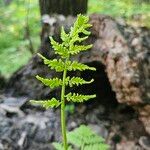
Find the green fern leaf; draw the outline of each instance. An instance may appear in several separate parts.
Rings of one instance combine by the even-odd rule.
[[[65,66],[64,62],[60,59],[59,60],[55,59],[52,60],[47,63],[50,68],[53,69],[54,69],[58,72],[62,72],[63,71]]]
[[[87,39],[89,37],[87,36],[83,37],[79,37],[79,35],[76,35],[76,38],[71,39],[70,43],[72,43],[79,42],[79,43]]]
[[[53,142],[53,144],[52,144],[56,150],[64,150],[63,145],[62,143]]]
[[[92,47],[92,43],[91,45],[85,45],[87,46],[83,45],[71,45],[73,46],[69,48],[72,49],[68,52],[73,55],[75,54],[78,54],[79,52],[84,51],[91,48]]]
[[[45,85],[50,87],[52,90],[54,88],[62,85],[62,80],[57,78],[50,79],[46,79],[41,77],[37,75],[36,78],[40,81]]]
[[[72,46],[76,45],[74,44],[76,43],[80,43],[88,38],[88,36],[83,37],[85,36],[81,37],[77,34],[75,37],[70,39],[69,46],[69,51],[73,50],[72,49]]]
[[[81,31],[86,35],[90,35],[91,32],[84,29]]]
[[[75,45],[75,43],[79,42],[79,43],[87,39],[89,34],[91,33],[85,29],[87,29],[87,28],[91,27],[91,24],[88,23],[89,19],[89,18],[80,14],[79,14],[77,18],[76,22],[75,22],[73,27],[71,27],[71,30],[69,34],[70,36],[69,49],[69,53],[73,55],[79,53],[81,51],[86,50],[92,47],[91,46],[91,45],[86,46],[82,45]],[[80,37],[80,33],[84,33],[85,34],[81,36],[83,37]]]
[[[83,95],[76,93],[69,93],[65,96],[67,100],[67,101],[78,102],[83,102],[96,97],[96,95]]]
[[[37,104],[40,105],[45,108],[47,109],[50,108],[57,107],[62,103],[57,100],[58,99],[53,98],[50,100],[31,100],[29,101],[33,104]]]
[[[70,80],[70,77],[67,77],[66,80],[66,85],[69,85],[71,87],[74,85],[78,85],[76,86],[84,84],[89,84],[93,82],[95,80],[91,79],[90,81],[86,81],[83,79],[79,77],[72,77]]]
[[[94,67],[90,67],[84,64],[80,63],[76,62],[78,61],[73,61],[71,64],[71,61],[68,61],[67,64],[67,70],[70,71],[76,71],[77,70],[82,71],[87,70],[91,70],[95,71],[96,69]]]
[[[50,60],[45,57],[39,53],[37,53],[38,56],[44,60],[44,64],[47,64]]]
[[[64,150],[64,148],[62,144],[62,143],[53,142],[53,145],[56,150]],[[69,145],[68,150],[73,150],[71,146],[70,147]]]
[[[65,142],[66,128],[64,124],[65,122],[65,98],[69,101],[76,102],[83,102],[96,97],[96,95],[83,95],[76,93],[69,93],[65,96],[65,86],[69,86],[71,87],[74,85],[79,86],[77,85],[88,84],[94,81],[93,80],[93,79],[89,81],[85,81],[84,79],[77,77],[66,77],[67,73],[67,71],[73,71],[80,70],[78,71],[91,70],[97,70],[93,67],[90,67],[84,64],[73,61],[70,60],[70,55],[74,55],[91,48],[93,46],[91,45],[80,45],[83,41],[87,39],[90,33],[91,32],[87,29],[92,26],[87,22],[89,22],[89,18],[80,14],[78,16],[76,21],[68,34],[65,31],[63,27],[62,26],[61,33],[61,38],[62,42],[60,43],[56,41],[51,37],[50,38],[51,43],[54,50],[56,55],[57,53],[60,57],[60,59],[56,59],[50,60],[46,58],[40,54],[38,54],[43,60],[46,65],[51,69],[55,69],[57,73],[58,72],[63,72],[63,83],[61,79],[56,78],[50,79],[46,79],[39,76],[35,77],[42,82],[42,83],[51,88],[56,88],[54,87],[62,86],[61,99],[61,101],[56,100],[58,99],[53,98],[50,100],[39,100],[41,101],[31,100],[32,104],[33,103],[41,105],[46,108],[54,107],[58,107],[60,104],[62,109],[61,114],[61,120],[63,123],[63,127],[62,130],[64,131],[63,138],[63,143],[64,145],[58,143],[54,143],[55,148],[58,150],[62,150],[67,147],[66,142],[67,144],[67,139]],[[77,146],[82,149],[84,148],[84,150],[89,150],[86,148],[92,149],[99,150],[98,148],[100,144],[104,146],[105,146],[104,141],[104,140],[99,138],[94,134],[87,129],[83,128],[82,129],[82,133],[78,131],[77,133],[74,131],[77,135],[72,135],[72,138],[68,138],[73,146]],[[72,150],[72,147],[68,147],[68,150]],[[72,142],[71,141],[71,139],[75,139]]]
[[[85,32],[86,34],[84,35],[88,35],[91,33],[87,31],[86,33],[85,31],[87,30],[84,29],[91,27],[91,24],[88,24],[89,18],[86,16],[82,16],[84,15],[79,14],[77,17],[76,23],[75,21],[73,28],[72,26],[70,34],[71,36],[75,36],[80,33],[84,31]]]
[[[95,144],[91,145],[93,144],[87,145],[84,146],[84,150],[108,150],[109,148],[109,146],[105,144],[101,143],[97,143],[99,144]]]
[[[78,128],[77,128],[74,130],[68,133],[67,135],[69,143],[70,143],[78,147],[79,148],[83,147],[81,148],[84,150],[108,150],[109,146],[103,142],[105,142],[105,140],[103,138],[97,135],[88,127],[84,125],[82,125]]]
[[[57,42],[51,37],[50,38],[51,42],[53,49],[54,47],[55,53],[55,54],[59,54],[62,58],[65,58],[69,57],[68,49],[62,44],[64,43],[60,44]]]
[[[67,35],[64,29],[64,27],[62,27],[61,30],[61,38],[63,42],[67,42],[68,43],[70,38],[68,33]]]
[[[44,64],[48,65],[48,67],[51,67],[49,68],[54,69],[58,72],[62,72],[64,70],[65,64],[61,59],[56,60],[58,59],[56,59],[50,60],[46,58],[40,54],[38,53],[39,56],[44,60]]]

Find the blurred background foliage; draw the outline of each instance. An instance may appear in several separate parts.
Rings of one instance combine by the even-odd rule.
[[[33,51],[36,52],[40,44],[40,26],[41,28],[38,0],[0,0],[0,73],[6,77],[8,77],[21,66],[27,63],[29,59],[32,55],[31,51],[28,49],[32,48]],[[127,22],[137,26],[140,25],[150,27],[150,4],[149,0],[89,0],[88,5],[88,14],[95,13],[100,13],[109,15],[115,17],[123,17]]]
[[[8,77],[21,66],[25,64],[32,55],[30,51],[29,50],[29,40],[27,37],[27,26],[29,26],[31,42],[32,40],[34,50],[37,50],[40,42],[39,36],[40,28],[40,16],[38,2],[37,0],[14,0],[9,4],[5,4],[3,0],[0,0],[0,72],[6,76],[7,77]]]

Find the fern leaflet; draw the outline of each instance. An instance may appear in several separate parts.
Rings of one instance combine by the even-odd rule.
[[[68,49],[62,44],[64,43],[60,44],[57,42],[51,37],[50,38],[51,42],[53,49],[54,47],[55,53],[56,54],[58,54],[63,58],[69,57]]]
[[[65,64],[61,59],[56,60],[58,59],[56,59],[50,60],[46,58],[40,54],[38,53],[39,56],[44,60],[44,64],[48,65],[48,67],[51,67],[49,68],[54,69],[58,72],[62,72],[64,70]]]
[[[108,150],[109,148],[109,146],[104,143],[98,143],[96,144],[92,144],[86,145],[84,146],[84,150]],[[92,137],[91,136],[91,138],[92,138]]]
[[[89,84],[93,82],[95,80],[91,79],[90,81],[86,81],[83,79],[79,77],[71,77],[73,78],[67,77],[66,80],[66,85],[70,85],[68,86],[73,87],[73,85],[78,85],[76,86],[84,84]]]
[[[83,45],[72,45],[71,47],[70,45],[70,49],[69,53],[73,55],[76,54],[77,54],[82,51],[84,51],[91,48],[93,46],[91,45],[85,45],[87,46]]]
[[[62,41],[69,44],[70,37],[68,33],[67,35],[64,29],[64,27],[62,27],[61,30],[61,37]]]
[[[88,23],[89,19],[88,17],[82,15],[78,15],[76,22],[75,22],[73,27],[71,28],[70,35],[71,37],[75,37],[80,33],[85,33],[83,34],[88,35],[91,33],[85,29],[91,27],[91,24]]]
[[[78,61],[73,61],[71,64],[71,61],[68,61],[67,64],[67,70],[70,71],[76,71],[77,70],[82,71],[87,70],[91,70],[95,71],[96,69],[94,67],[90,67],[84,64],[80,63],[76,62]]]
[[[46,79],[41,77],[37,75],[36,78],[41,81],[44,85],[49,86],[52,90],[54,88],[62,85],[62,80],[57,78],[50,79]]]
[[[67,100],[67,101],[78,102],[83,102],[96,97],[95,93],[94,95],[84,95],[76,93],[69,93],[65,96]]]
[[[57,100],[58,99],[53,98],[50,100],[30,100],[31,103],[40,105],[45,108],[47,109],[50,108],[57,107],[62,103]]]
[[[56,150],[64,150],[64,148],[62,144],[62,143],[53,142],[53,146],[54,146]],[[67,150],[73,150],[71,146],[69,146]]]

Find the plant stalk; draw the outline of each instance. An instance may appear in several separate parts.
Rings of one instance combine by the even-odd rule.
[[[67,71],[66,66],[65,64],[65,68],[63,74],[63,81],[61,93],[61,127],[63,140],[63,144],[64,150],[67,150],[68,148],[67,142],[66,127],[66,122],[65,107],[65,82]],[[67,59],[66,60],[67,62]]]
[[[81,150],[84,150],[84,143],[82,143]]]

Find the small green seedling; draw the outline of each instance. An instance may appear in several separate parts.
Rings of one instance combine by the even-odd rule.
[[[54,59],[50,60],[46,58],[40,54],[37,54],[44,60],[44,64],[48,66],[51,69],[55,69],[56,72],[63,72],[63,74],[62,79],[56,78],[48,79],[41,77],[37,75],[36,78],[42,82],[45,85],[51,88],[52,89],[60,86],[61,88],[61,99],[59,100],[55,98],[53,98],[49,100],[31,100],[32,103],[40,104],[41,105],[47,109],[50,108],[57,107],[61,106],[61,126],[63,141],[63,148],[64,150],[68,150],[69,149],[67,140],[66,129],[66,122],[65,109],[66,101],[71,102],[75,102],[80,103],[96,97],[96,95],[84,95],[77,93],[66,93],[65,89],[69,86],[69,87],[73,87],[74,85],[78,86],[84,84],[88,84],[94,81],[92,78],[89,82],[79,77],[73,77],[67,76],[67,72],[70,71],[75,71],[77,70],[82,71],[87,70],[91,70],[95,71],[96,70],[94,67],[90,67],[84,64],[80,63],[76,61],[71,61],[71,56],[75,55],[82,51],[88,50],[93,46],[91,45],[83,45],[82,42],[87,39],[90,34],[90,33],[87,29],[92,26],[88,23],[89,19],[87,16],[79,15],[78,15],[76,21],[68,34],[67,34],[62,26],[61,33],[61,38],[62,42],[60,44],[51,37],[50,38],[51,43],[54,50],[55,50],[55,54],[57,54],[61,57],[58,59]]]

